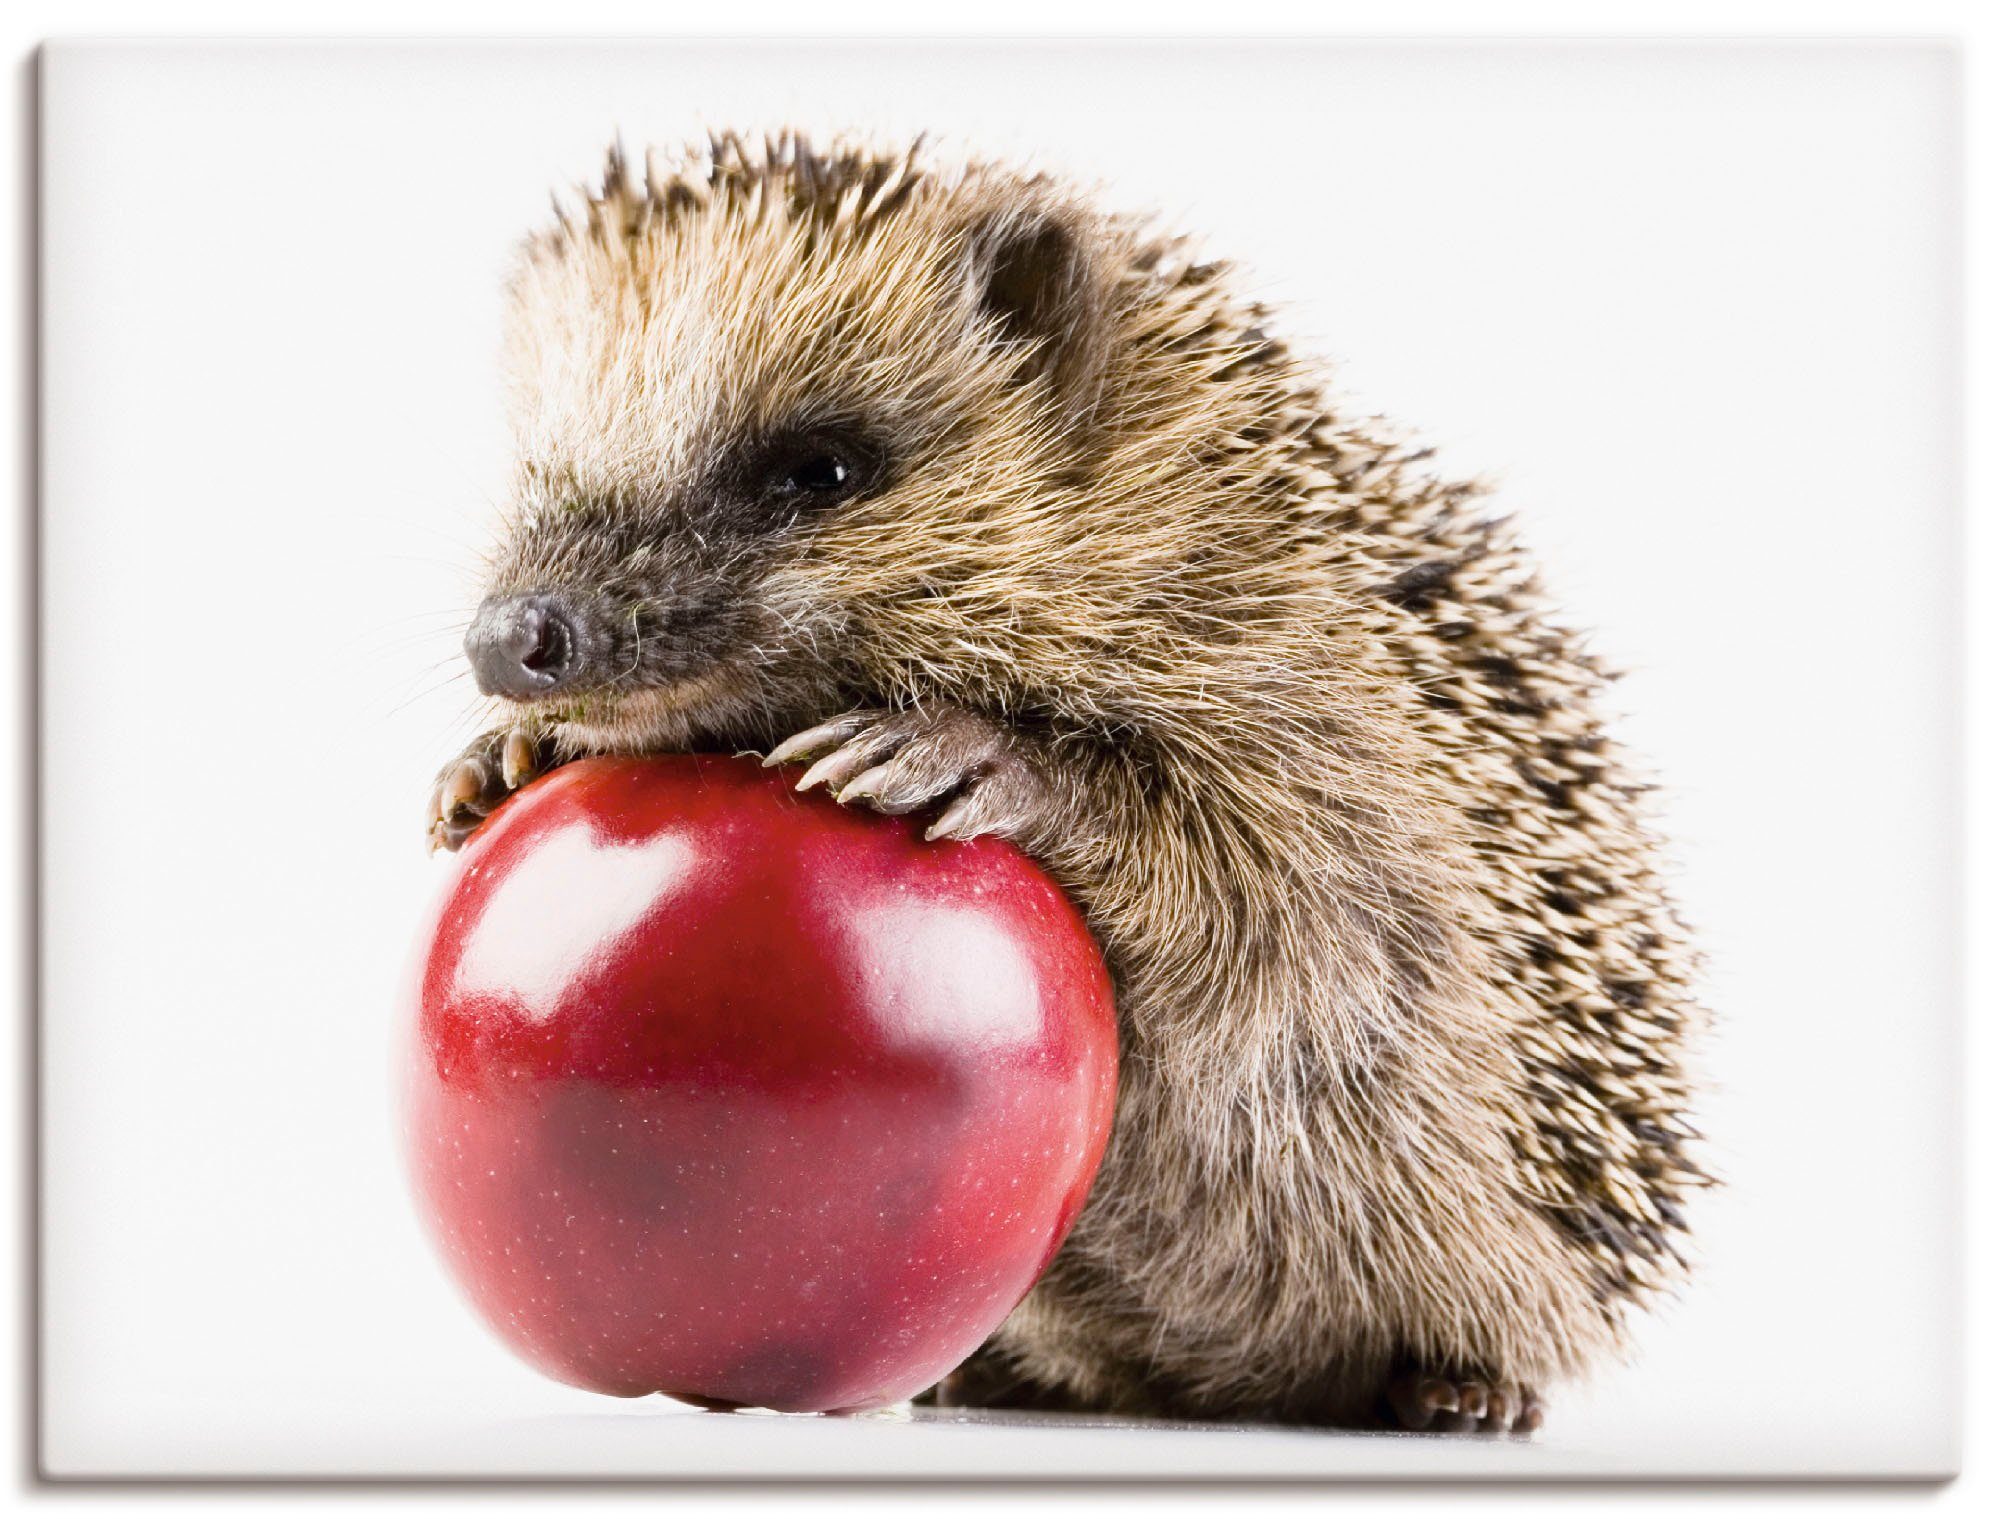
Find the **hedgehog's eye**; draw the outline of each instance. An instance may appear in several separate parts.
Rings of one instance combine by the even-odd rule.
[[[830,494],[845,491],[854,475],[851,466],[839,454],[829,451],[812,454],[788,467],[778,485],[784,491],[817,494]]]
[[[751,472],[757,490],[766,497],[803,506],[825,504],[848,498],[869,488],[879,472],[879,453],[860,440],[846,435],[817,431],[775,439],[758,451]]]

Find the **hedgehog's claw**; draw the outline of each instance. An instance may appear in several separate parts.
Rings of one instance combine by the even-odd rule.
[[[484,756],[474,755],[463,758],[450,768],[441,784],[440,812],[446,817],[473,803],[488,790],[489,769]]]
[[[501,774],[504,787],[509,791],[518,789],[539,774],[542,767],[535,742],[525,730],[517,727],[509,731],[502,743],[501,760]]]
[[[827,749],[852,737],[869,723],[875,715],[865,712],[853,712],[817,725],[792,736],[776,746],[763,758],[762,764],[767,768],[814,757]]]
[[[864,732],[824,755],[808,768],[796,785],[796,790],[805,791],[822,784],[839,800],[846,801],[849,784],[863,773],[880,767],[880,760],[894,751],[886,745],[881,729]]]
[[[954,799],[925,831],[926,840],[933,841],[943,838],[966,840],[991,829],[981,827],[980,813],[984,810],[979,806],[977,790],[972,790]]]
[[[1398,1424],[1408,1431],[1426,1431],[1432,1428],[1438,1416],[1455,1414],[1457,1410],[1457,1390],[1456,1385],[1439,1377],[1420,1377],[1413,1374],[1404,1374],[1392,1380],[1387,1391],[1387,1400]]]
[[[839,788],[835,796],[844,806],[863,800],[880,812],[895,815],[913,810],[931,798],[919,794],[908,785],[906,773],[900,780],[893,760],[873,765]]]
[[[1041,780],[1026,764],[1017,760],[971,778],[926,831],[925,838],[968,840],[988,833],[1019,840],[1045,807],[1045,790]]]
[[[1523,1394],[1523,1400],[1514,1415],[1511,1432],[1518,1434],[1531,1434],[1540,1429],[1544,1420],[1544,1409],[1539,1399],[1532,1394]]]

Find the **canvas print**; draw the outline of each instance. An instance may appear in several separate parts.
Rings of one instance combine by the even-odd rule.
[[[1749,1372],[1674,1324],[1713,1298],[1754,1319],[1739,1229],[1761,1227],[1801,1243],[1814,1197],[1769,1184],[1783,1126],[1739,1118],[1745,1087],[1774,1102],[1733,1044],[1802,1026],[1742,993],[1745,940],[1821,934],[1796,915],[1735,907],[1688,855],[1762,860],[1752,818],[1783,799],[1654,719],[1622,677],[1620,603],[1657,595],[1664,632],[1633,634],[1695,701],[1744,669],[1752,612],[1702,514],[1603,496],[1574,521],[1605,536],[1575,607],[1540,550],[1534,499],[1463,442],[1377,399],[1236,243],[1262,243],[1298,284],[1327,277],[1366,316],[1341,248],[1408,257],[1379,199],[1344,193],[1337,153],[1263,137],[1267,237],[1245,199],[1161,203],[1189,158],[1140,132],[1110,147],[1024,141],[1000,93],[965,111],[922,107],[996,46],[661,44],[650,77],[673,81],[667,105],[606,130],[586,103],[646,99],[649,58],[277,51],[296,82],[285,151],[334,209],[298,209],[269,188],[273,248],[360,247],[341,232],[350,162],[400,161],[325,133],[327,104],[363,82],[414,101],[418,76],[464,89],[476,134],[512,79],[546,77],[547,150],[443,190],[479,212],[442,242],[426,222],[394,221],[401,262],[301,252],[299,288],[283,259],[202,288],[221,293],[191,330],[257,356],[288,401],[367,485],[330,514],[282,483],[246,518],[252,491],[185,498],[205,531],[259,522],[209,560],[162,546],[166,514],[134,530],[176,562],[196,565],[171,594],[200,605],[246,581],[282,607],[289,686],[349,671],[350,625],[401,630],[374,658],[400,672],[399,704],[343,715],[328,796],[313,801],[261,878],[214,868],[209,944],[297,879],[303,903],[271,943],[318,960],[351,942],[366,1020],[300,1016],[296,971],[205,975],[228,1006],[270,1004],[251,1044],[166,1058],[236,1118],[162,1114],[162,1141],[208,1190],[184,1216],[154,1197],[157,1239],[226,1241],[282,1326],[322,1310],[282,1286],[292,1251],[377,1252],[370,1301],[424,1329],[378,1357],[414,1413],[394,1433],[344,1404],[339,1454],[301,1448],[302,1411],[237,1412],[227,1387],[187,1417],[225,1471],[686,1476],[731,1469],[918,1475],[969,1455],[1005,1474],[1243,1468],[1299,1475],[1759,1471],[1756,1425],[1703,1402]],[[84,1177],[80,1032],[54,1038],[49,1464],[75,1472],[172,1472],[92,1397],[107,1304],[136,1303],[101,1241],[105,1186]],[[157,336],[97,324],[135,287],[108,279],[82,203],[56,198],[48,227],[81,260],[57,279],[51,385],[77,402],[50,448],[53,494],[110,467],[116,413],[63,365],[77,355],[186,351],[161,316]],[[1652,437],[1699,454],[1680,384],[1731,353],[1678,351],[1669,335],[1608,341],[1601,323],[1645,304],[1613,264],[1565,339],[1632,367],[1602,376]],[[333,433],[371,386],[329,382],[316,402],[311,344],[275,337],[295,308],[317,305],[327,375],[412,366],[452,385],[408,383],[484,483],[418,504],[389,466],[428,440],[412,411],[378,415],[383,437]],[[1950,104],[1950,60],[1911,50],[1810,50],[1776,85],[1837,114],[1848,71],[1923,143]],[[74,47],[48,68],[52,178],[100,158],[121,117],[109,103],[145,49]],[[1880,1069],[1895,1102],[1942,1114],[1950,945],[1880,919],[1883,975],[1928,947],[1931,1043]],[[1921,448],[1949,311],[1914,273],[1906,297],[1944,315],[1888,334],[1892,445]],[[1654,81],[1662,121],[1685,118],[1688,77],[1726,77],[1742,58],[1552,51],[1550,78],[1590,77],[1574,126],[1623,72]],[[333,335],[379,288],[471,291],[450,333],[354,349]],[[1841,1271],[1951,1279],[1939,1193],[1906,1198],[1916,1212]],[[348,1209],[258,1220],[258,1166],[230,1125],[254,1108],[275,1152]],[[814,58],[840,55],[916,92],[872,109],[743,86],[814,78]],[[1946,891],[1950,782],[1879,856]],[[1395,77],[1438,79],[1466,60],[1427,49],[1328,49],[1328,63],[1396,98]],[[1903,1327],[1889,1379],[1950,1376],[1948,1287]],[[1100,57],[1143,98],[1169,76],[1216,84],[1227,61],[1195,48]],[[50,563],[53,658],[89,662],[93,646],[69,632],[84,541],[58,528]],[[1932,1475],[1953,1460],[1950,1417],[1885,1433],[1872,1470]],[[1913,601],[1949,549],[1947,490],[1924,499],[1916,560],[1888,579]],[[1902,740],[1943,764],[1942,686],[1916,688]],[[1557,404],[1533,440],[1539,456],[1593,457],[1592,426]],[[1561,257],[1526,200],[1499,213],[1528,267]],[[243,80],[227,49],[157,59],[184,85]],[[1718,489],[1746,543],[1797,504]],[[1675,759],[1742,811],[1677,815]],[[108,1005],[104,984],[57,973],[45,1018]],[[366,1107],[317,1130],[277,1118],[299,1103],[332,1116],[373,1057]],[[1678,466],[1620,447],[1591,491]],[[1616,186],[1578,189],[1563,217],[1635,214]],[[421,586],[380,569],[427,522]],[[1760,1447],[1795,1473],[1816,1469],[1812,1431]],[[201,407],[170,447],[233,433],[226,408]],[[133,520],[119,491],[74,497],[107,526]],[[1949,626],[1919,614],[1905,647],[1948,649]],[[64,916],[59,962],[106,920]],[[1737,331],[1778,299],[1751,275]],[[1397,154],[1393,108],[1358,104]],[[237,1364],[280,1370],[229,1326]],[[1825,419],[1778,411],[1792,447]],[[230,141],[225,106],[191,140]]]

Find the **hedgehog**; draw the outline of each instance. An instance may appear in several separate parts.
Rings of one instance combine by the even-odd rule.
[[[1676,1294],[1689,1267],[1688,1201],[1708,1180],[1688,1114],[1702,1009],[1641,778],[1599,714],[1610,673],[1550,611],[1538,573],[1482,482],[1449,478],[1405,432],[1336,401],[1320,367],[1274,335],[1272,312],[1181,233],[1031,168],[789,131],[611,157],[521,248],[508,286],[504,373],[519,464],[465,651],[495,721],[432,785],[430,842],[453,849],[516,787],[583,754],[751,750],[849,805],[918,816],[929,839],[1004,836],[1044,866],[1080,904],[1113,972],[1122,1060],[1115,1124],[1093,1191],[1065,1243],[1022,1304],[928,1401],[1327,1426],[1518,1434],[1540,1426],[1547,1390],[1629,1350],[1635,1315]]]

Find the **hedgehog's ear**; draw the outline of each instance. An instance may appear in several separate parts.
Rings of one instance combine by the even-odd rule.
[[[1087,421],[1095,406],[1110,344],[1110,288],[1107,273],[1089,244],[1088,231],[1071,220],[1045,210],[998,210],[983,214],[967,227],[964,243],[965,275],[974,318],[990,338],[1018,352],[1020,379],[1045,381],[1062,416],[1077,423]]]

